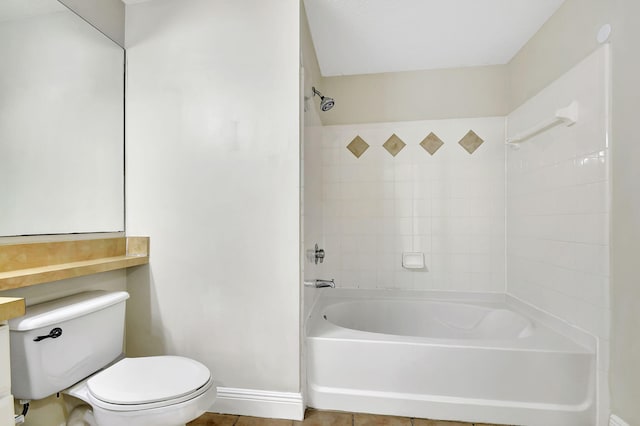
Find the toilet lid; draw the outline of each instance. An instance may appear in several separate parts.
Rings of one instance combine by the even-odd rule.
[[[210,378],[210,373],[207,367],[197,361],[187,358],[175,356],[159,356],[155,357],[126,358],[90,378],[87,382],[88,389],[94,397],[102,401],[114,404],[144,404],[175,399],[193,392],[207,383]]]

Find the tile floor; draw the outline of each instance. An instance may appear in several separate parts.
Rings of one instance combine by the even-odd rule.
[[[188,424],[188,426],[297,426],[301,425],[308,426],[498,426],[489,424],[454,422],[402,417],[386,416],[366,414],[324,411],[309,409],[305,413],[305,421],[298,421],[241,416],[224,414],[206,413]]]

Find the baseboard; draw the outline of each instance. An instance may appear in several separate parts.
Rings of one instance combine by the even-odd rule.
[[[609,426],[630,426],[630,425],[619,417],[615,415],[611,414],[610,419]]]
[[[297,420],[303,420],[304,416],[304,408],[303,399],[301,393],[267,391],[261,390],[236,388],[218,387],[216,400],[210,410],[213,412],[251,416],[258,417],[275,418]]]

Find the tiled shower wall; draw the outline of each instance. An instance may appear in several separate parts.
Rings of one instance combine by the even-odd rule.
[[[322,245],[323,238],[322,171],[322,163],[317,159],[322,158],[322,126],[318,124],[311,124],[304,127],[302,155],[301,161],[303,178],[301,214],[303,229],[301,241],[302,267],[303,281],[309,281],[320,278],[324,278],[323,264],[315,263],[312,253],[315,243]],[[310,287],[303,287],[303,315],[307,315],[320,292]]]
[[[326,258],[324,265],[324,278],[335,278],[338,287],[371,288],[432,289],[469,291],[505,291],[504,117],[328,126],[322,127],[321,172],[316,174],[322,181],[322,209]],[[402,268],[402,252],[424,252],[425,268],[410,270]],[[472,129],[484,141],[472,155],[457,143]],[[418,144],[432,132],[445,143],[432,156]],[[406,145],[394,158],[382,145],[393,135],[397,135]],[[346,147],[357,135],[370,146],[358,159]]]
[[[609,211],[609,150],[607,133],[608,65],[607,47],[603,47],[508,116],[508,134],[514,134],[552,116],[555,110],[575,100],[579,106],[579,121],[571,127],[560,126],[547,130],[521,144],[519,150],[507,148],[507,247],[508,293],[594,335],[598,340],[598,391],[599,407],[607,407],[608,392],[607,388],[609,341]],[[599,424],[607,424],[608,410],[599,409]]]
[[[600,49],[543,91],[508,116],[509,134],[516,133],[552,116],[555,110],[577,100],[579,107],[579,121],[571,127],[561,125],[540,134],[521,144],[519,150],[507,149],[507,232],[508,292],[598,336],[606,336],[608,332],[609,282],[609,199],[606,93],[606,49]]]

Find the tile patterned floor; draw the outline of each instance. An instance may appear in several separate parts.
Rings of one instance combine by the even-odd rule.
[[[323,411],[308,409],[305,413],[305,421],[298,421],[241,416],[223,414],[207,413],[189,423],[188,426],[302,426],[417,426],[499,426],[479,423],[469,423],[433,420],[403,417],[388,416],[354,413]]]

